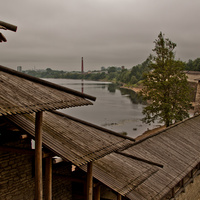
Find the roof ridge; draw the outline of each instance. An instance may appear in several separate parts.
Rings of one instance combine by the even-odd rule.
[[[192,119],[197,117],[200,116],[200,114],[196,115],[193,116],[188,118],[176,123],[171,125],[168,127],[167,127],[163,130],[161,130],[155,133],[143,138],[143,139],[137,141],[131,146],[134,146],[146,140],[156,136],[166,131],[179,125],[189,120],[193,120]]]

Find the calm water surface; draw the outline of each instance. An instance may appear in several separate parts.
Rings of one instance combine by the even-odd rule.
[[[97,101],[93,102],[94,105],[86,106],[64,109],[60,110],[60,111],[83,120],[99,125],[117,132],[126,132],[128,136],[132,137],[136,137],[141,134],[149,128],[150,129],[157,127],[157,124],[152,125],[150,126],[142,123],[141,120],[143,117],[142,110],[144,105],[142,103],[140,99],[138,99],[137,94],[133,91],[125,89],[121,89],[117,88],[112,84],[108,82],[102,82],[82,80],[60,79],[46,79],[49,81],[81,92],[83,89],[84,93],[97,97]]]

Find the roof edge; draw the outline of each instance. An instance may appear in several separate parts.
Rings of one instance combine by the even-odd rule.
[[[45,80],[43,80],[39,78],[34,77],[27,74],[22,73],[4,66],[0,65],[0,71],[1,71],[17,76],[28,80],[31,81],[42,84],[46,86],[52,87],[52,88],[66,92],[67,92],[74,95],[94,101],[96,100],[96,97],[86,94],[82,93],[72,89],[62,86],[56,84]]]
[[[181,121],[171,125],[168,127],[167,127],[163,130],[161,130],[155,133],[144,138],[140,140],[135,142],[133,145],[134,146],[143,142],[144,141],[156,136],[162,134],[162,133],[167,131],[168,130],[180,125],[181,124],[189,120],[193,120],[192,119],[197,117],[200,116],[200,114],[196,115],[195,115],[191,117],[185,119]]]
[[[77,122],[81,123],[85,125],[90,126],[96,129],[107,132],[110,134],[126,139],[131,140],[129,141],[134,141],[135,143],[135,139],[128,136],[123,135],[119,133],[113,131],[102,127],[85,121],[71,116],[60,112],[58,111],[48,111],[50,112],[58,115],[64,117],[68,118]]]

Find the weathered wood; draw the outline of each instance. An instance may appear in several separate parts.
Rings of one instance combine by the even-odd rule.
[[[122,200],[122,196],[118,193],[117,198],[117,200]]]
[[[7,42],[7,40],[4,35],[0,32],[0,42],[3,42],[1,41],[6,42]]]
[[[98,185],[97,185],[94,190],[94,200],[100,200],[100,187],[102,186]]]
[[[53,164],[57,164],[58,163],[63,162],[63,159],[60,157],[56,158],[53,159]]]
[[[93,198],[93,179],[92,174],[93,162],[89,162],[87,165],[87,200],[92,200]]]
[[[12,24],[7,23],[2,21],[0,21],[0,25],[4,27],[9,30],[16,32],[17,30],[17,26],[16,26]]]
[[[20,136],[21,139],[25,139],[29,137],[28,136],[27,134],[24,134]]]
[[[38,200],[42,200],[43,191],[42,184],[42,122],[43,112],[38,112],[36,113],[35,126],[35,199]]]
[[[45,200],[52,200],[52,159],[51,157],[47,157],[45,160]]]
[[[71,161],[74,165],[79,166],[88,162],[93,161],[110,153],[116,150],[130,146],[133,142],[133,141],[112,135],[111,135],[106,131],[102,131],[92,127],[93,126],[86,125],[61,116],[56,114],[51,113],[46,111],[43,115],[43,142],[47,148],[48,147],[55,152],[57,156],[62,157],[66,161]],[[34,121],[34,114],[27,114],[25,115],[14,115],[6,117],[18,126],[22,127],[24,131],[28,132],[30,135],[35,136],[33,123]],[[99,134],[101,136],[99,139]]]

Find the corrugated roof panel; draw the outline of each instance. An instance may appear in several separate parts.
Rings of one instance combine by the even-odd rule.
[[[59,156],[66,160],[70,161],[74,164],[78,166],[82,165],[100,158],[116,150],[128,147],[135,143],[127,138],[116,136],[110,133],[104,129],[104,131],[98,129],[62,116],[52,113],[45,111],[43,117],[43,144],[54,152]],[[16,115],[8,116],[6,117],[27,132],[33,136],[35,136],[34,127],[35,118],[34,114],[27,114],[23,115]]]
[[[116,153],[112,153],[94,162],[93,167],[93,176],[103,183],[117,192],[133,200],[148,200],[152,199],[156,200],[161,199],[170,192],[172,188],[184,178],[200,161],[200,115],[199,115],[178,124],[147,138],[135,143],[130,147],[121,152],[130,156],[128,157]],[[129,157],[131,156],[163,165],[163,168],[135,159]],[[86,166],[81,166],[82,169],[86,171]]]
[[[153,166],[143,162],[135,160],[131,158],[130,158],[116,153],[112,153],[94,162],[93,167],[93,176],[100,181],[120,194],[125,196],[127,193],[135,188],[156,172],[158,171],[158,167],[157,166]],[[81,168],[85,171],[87,171],[87,166],[81,166]]]
[[[127,195],[131,200],[135,193],[137,193],[138,197],[137,199],[142,199],[143,192],[149,188],[149,194],[145,199],[160,199],[163,197],[180,181],[200,162],[200,116],[196,116],[183,122],[169,128],[159,134],[149,138],[140,143],[136,144],[124,151],[129,154],[136,156],[140,156],[141,158],[146,159],[152,160],[159,163],[163,165],[164,167],[160,169],[153,175],[146,180],[140,185],[135,189],[128,194]]]
[[[50,83],[49,87],[44,80],[44,81],[34,78],[40,82],[35,82],[22,77],[15,76],[15,75],[0,71],[0,116],[4,115],[8,115],[20,113],[28,113],[47,110],[52,110],[71,107],[87,105],[92,105],[91,101],[86,100],[83,93],[83,97],[77,96],[79,93],[75,91],[74,92],[69,89],[69,93],[66,87],[66,91],[62,90],[61,91],[59,86],[58,89],[52,87]],[[1,71],[1,66],[0,69]]]

